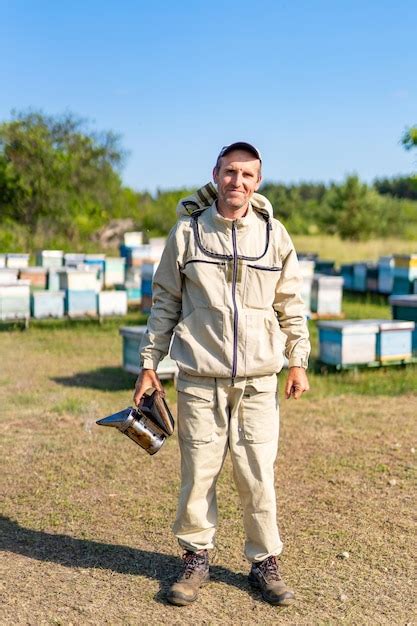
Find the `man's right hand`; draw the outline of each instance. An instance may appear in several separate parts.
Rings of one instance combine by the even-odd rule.
[[[165,393],[156,371],[152,369],[142,369],[139,375],[135,385],[135,390],[134,394],[133,399],[135,406],[138,406],[140,401],[146,390],[152,387],[158,391],[163,395],[165,395]]]

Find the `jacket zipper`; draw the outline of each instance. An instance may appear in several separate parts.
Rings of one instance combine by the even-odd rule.
[[[238,310],[236,300],[236,287],[237,283],[238,261],[236,234],[236,229],[235,220],[232,223],[232,233],[233,255],[233,263],[232,286],[232,297],[234,310],[233,325],[233,347],[232,370],[232,379],[231,384],[234,385],[237,369],[237,358],[238,336]]]

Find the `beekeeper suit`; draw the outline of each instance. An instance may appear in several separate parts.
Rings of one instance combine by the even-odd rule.
[[[274,463],[277,451],[279,428],[279,414],[276,376],[283,366],[285,354],[290,365],[285,395],[298,397],[309,388],[305,372],[310,348],[303,301],[300,296],[302,280],[294,247],[285,227],[274,218],[269,200],[256,193],[260,180],[254,157],[261,163],[259,152],[249,144],[240,142],[227,147],[220,154],[213,173],[216,186],[210,184],[179,203],[177,210],[179,219],[170,234],[153,282],[153,304],[140,354],[143,371],[136,386],[135,401],[138,402],[148,384],[159,385],[155,372],[160,360],[169,352],[178,365],[178,433],[181,456],[181,486],[177,517],[173,528],[180,544],[189,554],[213,548],[217,521],[216,482],[229,448],[235,481],[243,507],[243,518],[246,537],[245,554],[249,561],[256,564],[281,553],[282,545],[277,526],[274,480]]]

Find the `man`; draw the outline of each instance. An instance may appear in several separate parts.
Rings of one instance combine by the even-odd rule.
[[[167,354],[172,336],[171,355],[178,363],[178,432],[181,455],[181,487],[177,515],[173,530],[184,552],[184,569],[182,575],[169,591],[168,601],[176,605],[187,605],[197,598],[199,587],[209,580],[208,550],[213,549],[217,520],[216,483],[228,449],[232,459],[234,477],[243,507],[243,521],[246,535],[245,554],[251,565],[249,582],[260,589],[265,601],[281,606],[290,603],[294,596],[280,576],[277,557],[283,549],[277,526],[274,480],[274,464],[277,452],[279,423],[277,397],[277,373],[282,369],[285,353],[290,363],[285,389],[286,397],[298,398],[309,388],[306,373],[309,345],[303,302],[300,297],[301,279],[294,247],[283,225],[272,217],[272,208],[267,199],[256,193],[261,181],[261,155],[255,147],[245,142],[238,142],[222,148],[213,171],[215,186],[208,185],[178,205],[180,218],[170,234],[154,280],[153,305],[141,351],[142,371],[136,384],[134,400],[137,405],[148,387],[163,389],[155,371],[159,361]]]

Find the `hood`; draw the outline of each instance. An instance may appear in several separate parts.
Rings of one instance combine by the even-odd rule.
[[[212,205],[217,199],[217,190],[214,184],[209,182],[191,195],[179,201],[176,210],[177,217],[187,216],[191,215],[195,212],[204,210]],[[258,193],[254,193],[251,200],[251,204],[254,210],[262,214],[264,218],[273,218],[273,212],[272,205],[266,197]]]

